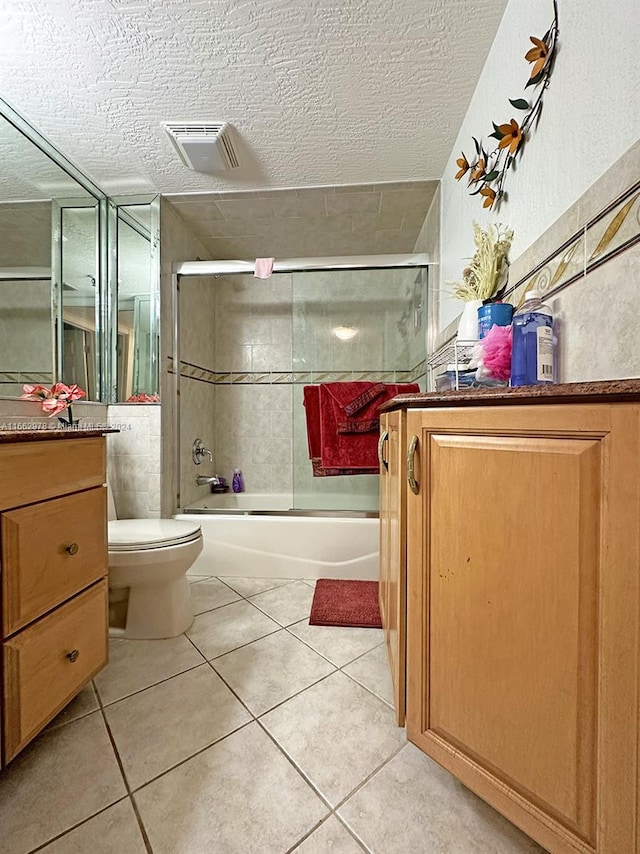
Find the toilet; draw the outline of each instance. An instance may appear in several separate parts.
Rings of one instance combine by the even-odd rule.
[[[186,573],[204,548],[200,526],[191,522],[168,519],[117,519],[111,490],[108,489],[109,634],[114,637],[137,639],[153,639],[174,637],[186,631],[192,624],[194,616]]]

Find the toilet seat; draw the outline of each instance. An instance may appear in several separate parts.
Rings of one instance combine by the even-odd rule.
[[[163,548],[180,545],[197,541],[201,536],[201,529],[199,525],[189,522],[167,519],[126,519],[108,521],[108,548],[110,552],[122,552]]]

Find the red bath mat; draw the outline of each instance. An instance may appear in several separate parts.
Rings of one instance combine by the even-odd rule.
[[[378,582],[374,581],[323,579],[319,579],[316,584],[309,621],[309,625],[374,628],[382,628],[378,602]]]

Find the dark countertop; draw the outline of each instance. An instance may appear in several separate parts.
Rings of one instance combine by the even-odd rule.
[[[399,395],[381,406],[380,412],[403,408],[416,408],[509,405],[584,403],[640,402],[640,378],[589,382],[539,385],[515,387],[471,388],[449,391]]]
[[[99,429],[65,428],[49,427],[45,424],[43,428],[37,429],[11,430],[7,429],[0,430],[0,444],[5,444],[29,441],[80,439],[100,437],[108,433],[114,433],[121,432],[116,428],[111,428],[107,427]]]

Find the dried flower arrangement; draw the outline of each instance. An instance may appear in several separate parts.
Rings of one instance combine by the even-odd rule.
[[[481,300],[485,302],[499,299],[506,286],[508,269],[508,256],[514,232],[501,224],[489,225],[486,231],[474,221],[473,227],[476,250],[469,264],[462,272],[462,282],[450,282],[446,284],[453,286],[453,297],[464,301]]]
[[[554,19],[550,27],[541,39],[534,36],[529,37],[533,45],[525,55],[526,61],[533,64],[525,87],[540,87],[536,98],[531,101],[525,98],[508,99],[515,109],[527,112],[520,124],[514,117],[502,125],[492,122],[494,131],[488,136],[497,140],[497,146],[489,153],[483,144],[474,136],[475,157],[469,160],[464,153],[456,161],[458,168],[455,179],[459,181],[468,173],[468,185],[471,195],[482,195],[484,208],[498,209],[500,203],[506,196],[504,185],[508,169],[514,165],[516,156],[522,152],[528,133],[541,114],[544,94],[549,84],[555,58],[558,35],[558,13],[557,0],[553,0]]]

